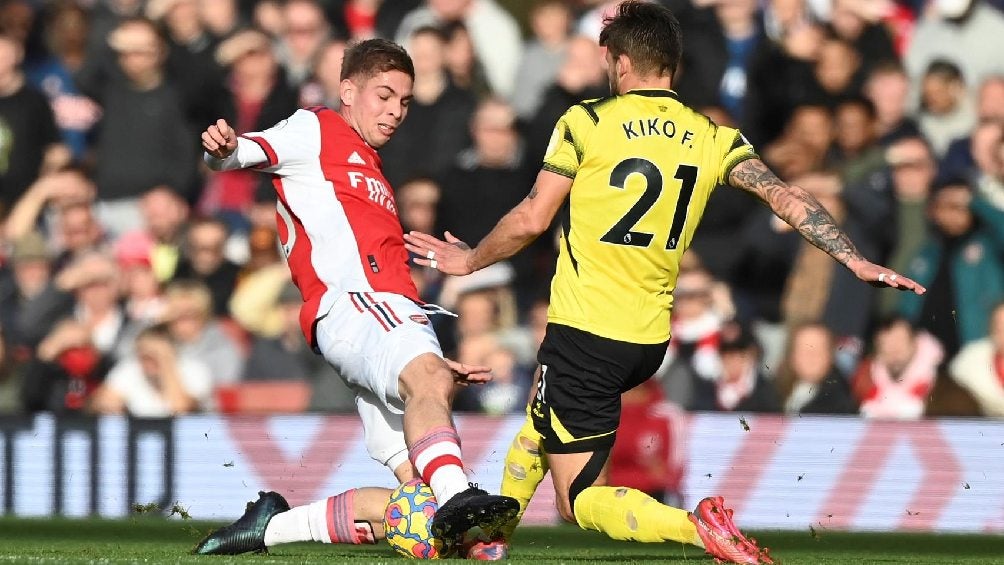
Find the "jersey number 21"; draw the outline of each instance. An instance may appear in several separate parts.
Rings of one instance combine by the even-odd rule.
[[[642,174],[646,180],[646,187],[640,198],[616,224],[600,240],[612,244],[645,247],[649,246],[654,236],[650,233],[634,231],[632,229],[658,200],[661,195],[663,187],[663,175],[655,164],[646,159],[634,157],[623,160],[612,170],[609,183],[613,188],[624,189],[628,177],[632,174]],[[682,183],[665,248],[669,250],[675,250],[679,244],[698,174],[698,166],[680,164],[674,177]]]

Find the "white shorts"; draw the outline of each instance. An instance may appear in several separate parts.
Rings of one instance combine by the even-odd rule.
[[[406,452],[403,431],[403,403],[398,390],[398,379],[406,365],[420,355],[430,352],[442,358],[442,351],[425,309],[403,296],[392,293],[366,292],[348,292],[339,297],[328,312],[315,326],[316,343],[322,355],[356,393],[356,406],[364,425],[367,449],[373,458],[386,465],[403,462],[399,453]]]

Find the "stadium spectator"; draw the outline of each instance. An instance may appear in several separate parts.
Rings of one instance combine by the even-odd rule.
[[[511,104],[521,120],[531,120],[536,113],[548,88],[553,84],[566,57],[572,15],[568,4],[560,0],[547,0],[537,3],[530,9],[530,25],[533,36],[525,45],[520,64],[517,70],[515,83],[519,87],[512,93]]]
[[[793,328],[790,334],[788,349],[777,376],[777,385],[784,412],[790,415],[799,414],[852,414],[858,412],[845,376],[836,368],[834,353],[835,347],[833,335],[823,324],[810,323]]]
[[[254,4],[251,16],[251,27],[259,29],[266,33],[273,40],[278,41],[282,34],[285,26],[285,21],[282,9],[282,3],[278,0],[260,0]]]
[[[977,402],[983,415],[998,418],[1004,418],[1004,303],[1000,303],[991,311],[989,335],[966,345],[950,363],[949,370],[951,377],[972,395]]]
[[[813,73],[818,90],[813,98],[832,108],[841,100],[860,91],[862,63],[861,58],[850,42],[836,37],[829,37],[821,42],[815,63]]]
[[[343,56],[347,46],[346,42],[338,39],[331,39],[320,48],[310,80],[304,83],[301,87],[299,95],[299,102],[302,107],[319,106],[325,106],[337,110],[341,105],[339,88],[341,83],[341,73]]]
[[[404,232],[415,230],[425,233],[434,233],[436,225],[436,211],[441,194],[440,187],[434,180],[423,177],[416,177],[400,185],[396,190],[396,199],[399,217],[401,221]],[[411,265],[411,275],[420,296],[429,301],[435,301],[444,278],[435,270],[416,265]]]
[[[800,15],[789,22],[781,24],[783,39],[779,42],[769,42],[755,54],[750,63],[744,110],[744,132],[756,146],[763,146],[775,140],[782,132],[784,125],[793,119],[793,110],[805,104],[819,104],[818,95],[819,88],[814,75],[814,67],[825,36],[824,31],[820,25],[801,19]]]
[[[907,275],[929,288],[925,296],[909,297],[901,295],[898,301],[898,311],[918,327],[934,335],[944,347],[947,359],[954,356],[961,346],[984,336],[989,323],[989,314],[995,303],[1004,298],[1004,260],[1001,255],[1004,244],[1004,213],[990,205],[981,196],[974,197],[971,187],[964,182],[951,181],[936,188],[929,202],[928,211],[933,230],[909,264]]]
[[[189,225],[185,238],[183,255],[179,262],[174,277],[181,279],[195,279],[205,284],[212,296],[212,310],[215,316],[227,315],[229,301],[236,285],[240,267],[225,257],[225,246],[230,233],[224,221],[212,218],[198,218]]]
[[[143,229],[123,235],[123,237],[140,236],[150,239],[153,243],[150,260],[154,273],[159,282],[164,283],[174,278],[181,258],[181,250],[190,209],[179,194],[169,187],[162,185],[151,189],[144,194],[140,201]]]
[[[871,101],[875,108],[877,121],[876,126],[880,144],[888,145],[902,138],[920,135],[920,130],[916,123],[908,114],[908,96],[911,82],[901,64],[896,59],[876,63],[869,72],[864,85],[863,94]]]
[[[611,451],[610,462],[610,483],[638,489],[652,497],[667,504],[682,503],[682,484],[685,471],[685,447],[682,443],[684,419],[677,406],[665,402],[658,384],[650,380],[626,392],[621,395],[622,409],[617,439]]]
[[[673,86],[684,101],[697,107],[717,104],[728,114],[732,123],[742,123],[745,117],[743,110],[749,80],[748,71],[754,54],[765,40],[761,21],[758,17],[758,8],[756,0],[727,0],[713,3],[713,17],[696,18],[692,29],[684,35],[682,69],[679,80]]]
[[[284,323],[280,312],[273,307],[283,289],[289,282],[290,276],[285,261],[280,258],[277,234],[273,224],[253,226],[248,237],[249,257],[238,276],[238,283],[229,301],[228,310],[234,319],[243,329],[265,337],[274,337],[283,331]]]
[[[976,169],[985,170],[985,167],[976,161],[973,153],[972,146],[975,140],[975,130],[966,135],[958,138],[950,143],[941,160],[939,168],[939,179],[962,178],[977,174]],[[976,114],[979,125],[978,129],[995,126],[1003,128],[1004,120],[1004,75],[993,75],[984,80],[979,89],[976,106]]]
[[[836,336],[839,354],[836,361],[845,373],[852,371],[862,352],[876,294],[874,287],[862,284],[850,273],[837,267],[827,254],[804,240],[795,259],[781,298],[781,307],[785,322],[790,327],[810,322],[823,322]],[[845,185],[836,174],[822,173],[799,178],[794,181],[818,199],[836,219],[839,225],[857,245],[859,252],[870,260],[879,260],[888,246],[886,227],[893,218],[889,197],[865,185]],[[857,308],[848,308],[847,304],[857,304]]]
[[[94,346],[103,354],[118,355],[134,334],[134,328],[129,327],[129,321],[118,301],[121,281],[118,265],[108,253],[92,251],[81,255],[56,276],[56,286],[61,292],[50,297],[49,312],[71,315],[88,329]],[[44,321],[49,315],[39,317]]]
[[[325,371],[325,367],[331,368],[308,347],[300,329],[298,317],[303,301],[299,292],[292,282],[287,281],[281,288],[276,299],[270,307],[276,313],[281,323],[275,335],[255,337],[251,344],[249,356],[244,368],[243,381],[314,380],[314,376]]]
[[[238,0],[199,0],[199,12],[201,20],[206,30],[212,37],[211,43],[214,48],[223,40],[232,35],[244,25],[238,5]]]
[[[100,125],[100,132],[96,141],[96,178],[100,218],[110,233],[115,236],[140,227],[139,200],[143,193],[153,187],[165,184],[191,197],[196,174],[197,154],[190,138],[189,124],[180,92],[165,74],[166,47],[154,23],[143,19],[127,19],[107,38],[118,57],[118,67],[110,70],[101,67],[99,61],[85,66],[78,75],[78,82],[82,90],[93,98],[105,109]]]
[[[233,383],[239,380],[243,372],[244,361],[240,344],[228,334],[220,322],[212,318],[212,299],[208,288],[200,281],[182,279],[170,283],[165,290],[166,306],[164,319],[172,340],[181,354],[204,363],[210,370],[212,384],[216,386]]]
[[[475,99],[470,92],[453,84],[445,68],[445,55],[446,37],[439,28],[423,27],[414,32],[407,47],[415,65],[413,97],[408,109],[408,119],[402,122],[391,141],[380,151],[386,177],[395,187],[418,175],[440,176],[451,168],[460,152],[469,145],[470,138],[468,125],[475,108]]]
[[[924,242],[927,225],[927,202],[936,174],[936,162],[929,146],[922,137],[906,137],[890,145],[886,153],[886,158],[890,171],[891,181],[895,202],[896,232],[893,238],[894,243],[889,260],[890,267],[903,273]],[[894,294],[889,293],[882,296],[882,310],[889,314],[897,298]]]
[[[974,132],[971,139],[972,152],[977,166],[973,181],[978,194],[996,208],[1004,211],[1004,122],[998,123],[991,122],[980,125]]]
[[[331,29],[321,6],[316,0],[290,0],[282,5],[282,26],[281,35],[276,50],[276,56],[285,70],[285,77],[290,87],[298,87],[308,79],[314,65],[314,60],[323,44],[330,38]]]
[[[721,326],[726,319],[715,309],[712,299],[712,286],[714,281],[706,271],[698,269],[686,270],[681,269],[674,292],[671,338],[666,356],[657,374],[668,399],[690,410],[698,400],[698,393],[703,381],[712,382],[721,374],[721,360],[718,350]]]
[[[280,122],[298,107],[298,93],[289,87],[272,51],[270,39],[258,30],[245,30],[237,33],[220,44],[215,53],[216,61],[228,71],[227,94],[220,99],[219,114],[232,123],[239,134],[252,131],[259,131]],[[251,206],[256,189],[263,180],[255,171],[226,171],[209,177],[198,206],[200,212],[207,215],[225,215],[236,223],[244,223],[240,216]]]
[[[44,175],[31,185],[10,211],[3,228],[4,236],[10,240],[16,240],[39,228],[50,235],[56,245],[54,250],[59,254],[56,260],[56,270],[65,265],[70,259],[84,251],[96,248],[103,240],[103,229],[95,217],[91,205],[95,195],[95,185],[79,170],[66,170],[61,172]]]
[[[146,16],[161,25],[164,31],[167,49],[166,72],[179,88],[191,124],[202,124],[216,116],[218,101],[223,95],[222,72],[213,57],[215,45],[213,38],[205,28],[199,12],[199,0],[150,0],[146,6]]]
[[[459,22],[444,24],[443,29],[447,39],[445,55],[445,65],[453,83],[459,87],[472,92],[479,100],[495,96],[486,76],[487,72],[483,64],[478,58],[469,32],[463,23]]]
[[[721,364],[721,372],[713,382],[701,380],[697,381],[697,394],[691,409],[698,410],[734,412],[776,412],[780,409],[775,388],[763,372],[759,345],[750,330],[735,322],[731,322],[722,326],[718,348]]]
[[[532,159],[540,159],[545,153],[554,125],[565,111],[571,106],[583,100],[608,96],[609,88],[602,63],[601,50],[595,40],[584,36],[578,36],[569,40],[565,49],[565,55],[558,70],[555,83],[546,90],[535,114],[526,126],[528,155]]]
[[[21,403],[26,412],[48,411],[57,414],[79,413],[86,409],[92,396],[101,384],[113,363],[113,357],[97,349],[92,342],[90,329],[78,320],[66,319],[57,324],[39,345],[36,357],[25,364]]]
[[[859,403],[861,414],[870,418],[911,420],[922,417],[929,396],[938,377],[938,369],[944,358],[942,347],[933,336],[923,331],[917,331],[908,320],[900,317],[891,317],[879,323],[875,332],[872,355],[863,360],[852,378],[852,388]]]
[[[21,413],[25,410],[22,398],[23,367],[13,360],[10,349],[2,333],[0,333],[0,415],[8,415]]]
[[[37,310],[35,306],[39,302],[44,302],[52,291],[52,253],[45,238],[38,232],[33,231],[14,240],[9,256],[0,288],[0,323],[8,344],[13,348],[12,355],[20,362],[31,356],[33,349],[46,335],[48,327],[38,328],[30,314]]]
[[[522,44],[520,30],[514,18],[493,0],[427,0],[426,5],[416,9],[403,18],[396,34],[396,42],[405,46],[413,32],[422,26],[462,23],[472,45],[475,58],[481,62],[491,91],[494,95],[504,98],[510,98],[516,90],[515,78],[522,52]]]
[[[920,78],[933,60],[944,59],[959,65],[962,75],[970,86],[981,83],[988,75],[1004,73],[1004,62],[996,54],[1004,51],[1004,16],[984,0],[959,0],[952,2],[941,1],[932,3],[931,9],[924,11],[915,28],[904,61],[911,77],[919,84]]]
[[[48,56],[37,57],[26,66],[26,74],[29,82],[49,98],[56,123],[60,130],[63,142],[69,149],[74,160],[78,161],[84,158],[89,144],[88,136],[100,116],[100,109],[92,100],[82,95],[73,76],[85,63],[88,30],[90,19],[87,12],[74,1],[62,1],[52,5],[46,17],[44,33]]]
[[[442,192],[436,214],[436,233],[441,233],[448,228],[453,235],[465,241],[478,241],[486,235],[497,220],[525,197],[525,188],[533,179],[533,162],[526,154],[526,149],[516,129],[515,114],[510,106],[497,99],[490,99],[479,104],[471,120],[470,129],[474,144],[457,155],[454,164],[442,177],[441,186]],[[551,247],[550,242],[544,241],[542,245],[532,246],[511,261],[516,272],[515,289],[521,303],[531,295],[540,284],[539,276],[535,271],[535,253]]]
[[[921,131],[939,158],[943,156],[952,140],[967,133],[974,125],[974,112],[967,93],[964,78],[958,66],[951,62],[942,60],[935,60],[928,67],[922,80],[922,89],[918,122]]]
[[[480,387],[466,387],[457,394],[454,405],[455,410],[476,412],[495,416],[523,412],[532,382],[532,371],[526,366],[519,363],[517,353],[510,348],[502,344],[493,336],[484,336],[466,341],[480,343],[478,355],[465,357],[466,362],[476,362],[492,367],[493,380]]]
[[[127,414],[134,417],[151,418],[175,416],[191,412],[209,406],[213,381],[210,367],[180,352],[164,326],[153,326],[142,331],[135,340],[135,354],[118,362],[110,371],[103,385],[94,393],[91,409],[100,414]]]
[[[764,158],[778,169],[778,174],[785,178],[794,178],[811,173],[820,171],[823,167],[833,139],[833,116],[827,107],[819,105],[804,105],[795,108],[780,137],[763,149]]]
[[[393,35],[402,18],[409,12],[421,4],[421,0],[330,0],[325,3],[326,12],[336,35],[353,40],[363,40],[375,37],[389,37]]]
[[[878,142],[876,127],[876,112],[872,103],[863,97],[850,97],[838,103],[834,111],[834,142],[829,156],[830,167],[837,170],[845,184],[863,185],[888,195],[891,190],[888,185],[885,154],[885,150]]]
[[[867,72],[871,66],[879,62],[898,58],[889,29],[881,19],[889,17],[893,2],[848,0],[833,0],[829,18],[831,28],[835,35],[851,43],[861,61],[862,69]]]
[[[139,328],[154,324],[163,318],[165,306],[160,284],[153,269],[151,257],[154,249],[154,242],[144,232],[134,232],[119,239],[114,245],[114,254],[122,276],[122,286],[121,291],[124,309],[129,320]]]
[[[70,152],[60,141],[60,136],[47,97],[28,83],[21,69],[24,54],[22,45],[10,36],[0,35],[0,213],[5,214],[37,178],[41,174],[58,169],[69,161]]]

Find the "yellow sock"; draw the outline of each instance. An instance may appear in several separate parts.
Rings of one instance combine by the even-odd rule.
[[[520,505],[520,510],[516,517],[502,528],[502,533],[507,539],[511,537],[537,488],[547,472],[546,459],[542,456],[541,437],[534,427],[528,409],[526,420],[514,439],[506,455],[500,494],[516,499]]]
[[[662,504],[641,491],[624,487],[594,487],[585,488],[575,499],[573,511],[579,526],[584,529],[591,529],[604,533],[613,539],[646,542],[676,541],[701,546],[701,542],[695,526],[688,518],[689,512]]]

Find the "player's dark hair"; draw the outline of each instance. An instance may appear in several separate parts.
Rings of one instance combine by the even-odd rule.
[[[354,44],[345,50],[341,75],[342,80],[350,78],[369,78],[379,73],[391,71],[401,71],[413,79],[415,75],[412,59],[402,46],[387,40],[377,38],[365,40]]]
[[[677,19],[670,10],[660,5],[636,0],[629,0],[618,7],[616,14],[604,20],[604,27],[600,35],[599,44],[607,48],[612,57],[616,58],[621,55],[628,55],[638,73],[644,75],[672,76],[678,68],[682,53],[682,34],[681,27]]]

